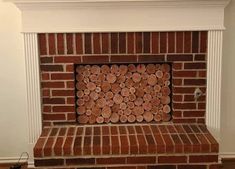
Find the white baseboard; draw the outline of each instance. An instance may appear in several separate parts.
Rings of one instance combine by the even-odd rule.
[[[219,154],[221,159],[232,158],[234,158],[235,160],[235,152],[220,152]]]
[[[0,157],[0,164],[6,164],[11,163],[12,164],[17,163],[20,157]],[[28,168],[34,168],[35,166],[34,165],[34,161],[33,161],[28,160],[27,162],[27,156],[23,156],[20,161],[22,163],[24,163],[28,162]]]
[[[7,163],[17,163],[20,157],[0,157],[0,164]],[[27,157],[25,156],[23,157],[22,157],[20,162],[24,162],[22,163],[27,162]]]

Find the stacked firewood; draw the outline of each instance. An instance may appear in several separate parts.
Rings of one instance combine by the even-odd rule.
[[[92,124],[97,123],[123,123],[146,122],[157,121],[155,122],[168,121],[171,119],[171,109],[170,104],[171,100],[170,96],[171,92],[170,87],[171,79],[170,69],[171,69],[169,64],[140,64],[136,65],[132,64],[124,65],[118,65],[115,64],[111,65],[78,65],[76,68],[76,85],[77,93],[76,91],[77,99],[76,104],[77,106],[78,122],[83,124],[88,123]]]

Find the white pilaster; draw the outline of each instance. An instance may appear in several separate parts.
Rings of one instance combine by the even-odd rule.
[[[42,126],[41,111],[41,107],[40,88],[40,84],[39,63],[38,42],[38,41],[36,33],[24,33],[24,40],[25,58],[26,64],[27,96],[27,103],[28,125],[29,133],[28,137],[29,149],[29,153],[30,157],[29,164],[33,164],[33,147],[35,143],[39,137],[41,133]]]
[[[217,139],[219,142],[220,138],[220,129],[221,109],[221,76],[222,56],[222,31],[216,30],[218,31],[209,31],[208,34],[208,55],[207,60],[208,58],[207,65],[207,94],[206,123],[208,128]]]

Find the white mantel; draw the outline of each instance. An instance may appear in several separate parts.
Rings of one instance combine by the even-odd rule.
[[[126,31],[163,31],[208,30],[208,36],[207,93],[206,125],[218,140],[220,135],[221,93],[221,81],[222,33],[224,29],[224,9],[230,0],[4,0],[14,3],[22,12],[22,31],[24,35],[26,66],[27,83],[28,113],[29,135],[29,153],[31,157],[33,167],[33,147],[41,132],[42,125],[41,118],[40,86],[39,69],[38,43],[37,38],[37,33],[58,32],[99,32]]]
[[[15,3],[19,7],[22,12],[23,32],[82,32],[129,31],[165,31],[188,30],[219,30],[224,29],[224,9],[230,0],[5,0]]]

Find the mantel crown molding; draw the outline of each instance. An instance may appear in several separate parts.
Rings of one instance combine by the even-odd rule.
[[[224,9],[230,0],[5,0],[5,1],[14,3],[22,12],[22,22],[23,32],[39,33],[44,32],[104,32],[153,31],[165,31],[210,30],[224,30]]]
[[[83,7],[105,7],[110,6],[108,7],[115,5],[115,7],[120,6],[124,7],[125,6],[130,6],[134,7],[138,6],[143,7],[188,7],[192,6],[197,7],[220,7],[224,8],[229,2],[231,0],[5,0],[3,1],[11,2],[17,5],[21,10],[29,9],[33,7],[37,8],[44,7],[49,7],[64,8],[68,7],[72,8]]]

